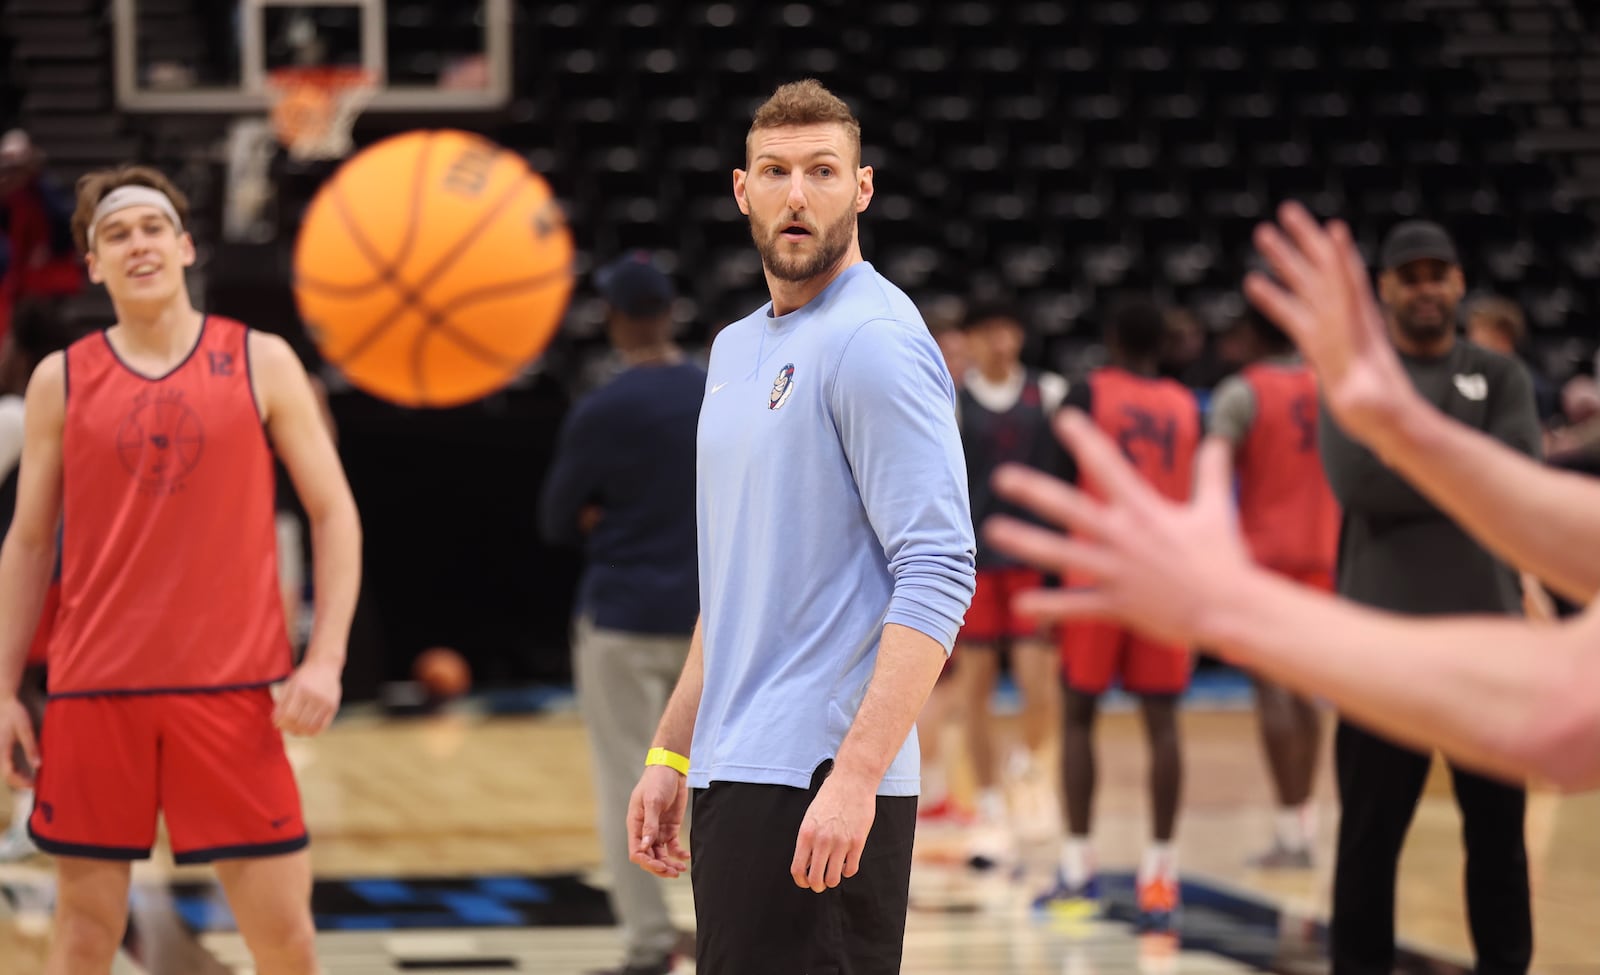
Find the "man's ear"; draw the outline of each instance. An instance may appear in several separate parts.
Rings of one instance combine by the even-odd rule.
[[[858,168],[858,197],[855,209],[857,213],[864,212],[868,207],[874,194],[874,185],[873,181],[874,171],[872,166],[863,166]]]

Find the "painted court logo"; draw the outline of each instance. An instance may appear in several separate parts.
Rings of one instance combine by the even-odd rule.
[[[795,369],[794,364],[788,363],[782,368],[773,383],[769,398],[769,410],[777,410],[782,408],[788,400],[793,390],[793,377]]]
[[[160,496],[171,495],[182,490],[185,477],[198,465],[204,446],[204,432],[198,415],[183,399],[181,390],[137,396],[117,433],[116,446],[119,459],[125,469],[137,482],[141,493]]]

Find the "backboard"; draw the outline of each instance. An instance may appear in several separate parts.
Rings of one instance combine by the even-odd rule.
[[[314,64],[362,67],[378,80],[378,91],[365,111],[485,110],[505,104],[511,89],[511,0],[113,0],[116,84],[119,105],[126,110],[153,112],[258,112],[268,108],[267,77],[277,67]]]

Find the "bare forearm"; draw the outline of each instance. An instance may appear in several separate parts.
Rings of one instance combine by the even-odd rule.
[[[36,630],[56,558],[55,541],[32,543],[11,534],[0,547],[0,698],[13,697],[19,688],[29,646]]]
[[[1530,572],[1567,597],[1586,603],[1600,591],[1600,562],[1590,554],[1600,548],[1600,482],[1580,475],[1549,468],[1487,435],[1455,422],[1418,401],[1391,427],[1377,448],[1382,458],[1485,545],[1507,561]]]
[[[858,713],[837,755],[833,774],[859,778],[876,788],[908,737],[946,661],[945,649],[932,638],[912,628],[892,623],[884,627],[876,666]]]
[[[361,550],[362,543],[359,517],[353,503],[335,506],[311,519],[314,597],[313,627],[307,644],[306,661],[329,664],[340,668],[344,665],[349,634],[359,593],[362,567]]]
[[[664,748],[682,755],[689,755],[697,715],[703,688],[703,641],[702,624],[698,619],[691,640],[690,648],[682,673],[665,709],[651,746]]]
[[[1600,655],[1591,644],[1600,638],[1593,612],[1577,624],[1540,625],[1503,617],[1408,618],[1366,609],[1253,569],[1209,615],[1199,638],[1237,663],[1306,694],[1325,698],[1358,724],[1415,747],[1439,749],[1459,761],[1514,781],[1536,776],[1570,788],[1600,783]]]

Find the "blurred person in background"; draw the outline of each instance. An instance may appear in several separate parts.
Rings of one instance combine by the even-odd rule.
[[[1393,469],[1324,416],[1319,434],[1324,469],[1343,511],[1338,578],[1338,593],[1361,604],[1415,616],[1461,613],[1521,615],[1522,597],[1516,574],[1407,483]],[[1466,287],[1456,247],[1446,231],[1435,223],[1411,219],[1393,227],[1380,251],[1379,294],[1391,340],[1409,381],[1444,412],[1531,457],[1538,454],[1541,439],[1528,372],[1517,361],[1457,339],[1457,313]],[[1341,714],[1335,741],[1335,763],[1341,806],[1330,940],[1335,973],[1386,972],[1395,964],[1395,886],[1401,851],[1432,763],[1432,752],[1414,751]],[[1525,794],[1522,788],[1451,765],[1467,857],[1466,888],[1470,925],[1481,972],[1525,972],[1531,959],[1532,935],[1527,858],[1524,842]]]
[[[961,630],[953,660],[965,710],[968,753],[977,786],[977,821],[969,852],[969,863],[981,869],[1012,861],[1018,831],[1053,835],[1061,813],[1044,761],[1058,735],[1060,698],[1055,650],[1043,628],[1011,610],[1013,596],[1043,583],[1037,572],[989,549],[978,541],[976,591]],[[1004,301],[991,300],[970,304],[962,324],[970,366],[959,381],[958,416],[975,527],[997,512],[1021,513],[998,499],[990,486],[993,473],[1002,464],[1020,462],[1049,469],[1059,466],[1060,451],[1048,424],[1068,393],[1065,378],[1025,367],[1022,358],[1028,334],[1021,312]],[[1011,673],[1022,700],[1022,748],[1013,753],[1011,762],[1021,807],[1012,816],[1003,786],[992,707],[1003,655],[1008,655]]]
[[[1568,380],[1561,390],[1561,423],[1546,430],[1544,445],[1547,462],[1554,466],[1600,475],[1600,385],[1593,376],[1579,375]]]
[[[574,626],[573,669],[580,710],[588,732],[597,798],[597,826],[611,887],[610,900],[621,925],[626,949],[623,964],[605,975],[667,975],[682,955],[693,954],[671,922],[662,880],[631,866],[626,821],[629,799],[652,736],[687,657],[699,607],[695,503],[696,429],[707,374],[673,342],[672,281],[637,253],[615,261],[596,272],[596,284],[606,305],[608,338],[622,371],[577,402],[564,421],[539,508],[541,532],[550,545],[582,546],[585,556]]]
[[[1150,752],[1151,831],[1136,878],[1139,929],[1160,934],[1175,929],[1179,895],[1175,835],[1183,776],[1178,706],[1191,677],[1192,655],[1188,647],[1154,640],[1111,621],[1083,620],[1061,627],[1060,639],[1065,691],[1062,771],[1069,834],[1061,852],[1056,885],[1035,899],[1035,907],[1069,915],[1097,912],[1101,895],[1091,849],[1092,814],[1097,774],[1094,752],[1094,731],[1101,698],[1117,682],[1138,700]],[[1160,376],[1159,363],[1167,328],[1161,308],[1147,297],[1128,296],[1112,304],[1105,323],[1105,338],[1112,362],[1069,390],[1065,404],[1093,418],[1094,424],[1114,440],[1145,481],[1171,500],[1188,499],[1193,478],[1193,458],[1203,432],[1200,409],[1193,393],[1177,381]],[[1068,459],[1063,461],[1066,478],[1094,497],[1102,488]],[[1068,577],[1067,590],[1091,584],[1090,577]]]
[[[1257,361],[1220,383],[1210,403],[1209,434],[1228,443],[1237,478],[1239,523],[1256,563],[1321,591],[1332,591],[1341,517],[1325,475],[1318,450],[1318,395],[1314,374],[1297,356],[1290,338],[1256,312],[1246,314],[1243,324],[1260,356]],[[1309,869],[1315,836],[1314,807],[1311,802],[1321,738],[1321,717],[1312,701],[1254,674],[1260,732],[1278,804],[1271,847],[1251,862],[1262,869]]]
[[[1192,371],[1200,368],[1206,351],[1206,334],[1197,317],[1186,309],[1174,306],[1163,309],[1163,332],[1159,357],[1159,369],[1161,375],[1184,382]]]
[[[44,171],[43,158],[25,131],[13,128],[0,136],[0,216],[5,232],[0,235],[0,338],[8,329],[13,306],[22,301],[50,302],[84,290],[83,267],[74,246],[71,228],[74,199]]]
[[[1164,327],[1158,365],[1159,375],[1176,380],[1191,389],[1210,389],[1233,368],[1223,363],[1219,356],[1219,346],[1224,345],[1219,336],[1213,336],[1195,313],[1186,308],[1174,305],[1161,308]]]

